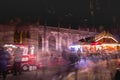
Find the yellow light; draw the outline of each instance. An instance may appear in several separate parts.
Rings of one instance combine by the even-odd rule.
[[[118,43],[118,42],[115,38],[108,36],[104,36],[96,40],[96,42],[104,38],[110,38],[114,40],[114,41]]]
[[[20,37],[20,44],[22,44],[22,36],[23,32],[21,30]]]
[[[119,44],[102,44],[102,46],[117,46]]]

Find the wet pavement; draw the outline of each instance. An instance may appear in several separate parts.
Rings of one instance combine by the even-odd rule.
[[[96,63],[94,63],[88,60],[83,64],[87,64],[86,65],[84,69],[80,64],[79,70],[78,68],[77,72],[72,72],[67,75],[69,76],[66,76],[64,80],[113,80],[116,72],[117,64],[118,60],[116,59],[112,59],[108,61],[104,60],[105,61],[99,61]],[[75,78],[76,76],[77,78],[78,79]]]
[[[7,79],[5,80],[52,80],[52,77],[59,71],[63,71],[61,70],[65,71],[64,70],[66,67],[65,68],[66,64],[63,60],[56,61],[58,60],[55,61],[55,60],[51,62],[51,61],[45,59],[44,63],[45,61],[47,64],[44,68],[40,68],[36,70],[22,72],[22,74],[21,75],[13,76],[11,73],[7,75]],[[0,80],[3,80],[1,78],[1,74],[0,76]]]
[[[100,60],[96,61],[98,62],[94,62],[88,59],[86,61],[82,60],[80,61],[76,67],[79,69],[77,71],[73,71],[68,73],[65,72],[67,68],[66,65],[62,63],[61,65],[57,64],[51,67],[42,68],[38,70],[24,72],[20,75],[16,76],[14,76],[11,74],[8,75],[6,80],[109,80],[113,80],[113,79],[115,75],[116,70],[118,61],[120,61],[119,59],[102,60]],[[58,75],[56,73],[60,72],[59,71],[63,72]],[[63,79],[59,79],[59,77],[61,77],[60,75],[63,75],[62,78]]]

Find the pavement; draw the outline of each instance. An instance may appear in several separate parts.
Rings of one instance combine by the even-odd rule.
[[[12,74],[8,74],[7,79],[5,80],[52,80],[52,78],[58,71],[66,69],[65,68],[65,66],[55,66],[53,67],[47,68],[35,70],[34,71],[30,71],[22,72],[22,74],[21,75],[13,76]]]
[[[69,73],[63,77],[64,78],[60,80],[112,80],[115,74],[117,66],[118,59],[112,59],[108,61],[104,60],[105,61],[101,60],[100,61],[96,63],[92,62],[89,60],[87,60],[84,64],[84,61],[80,62],[80,65],[76,67],[80,67],[79,68],[76,73],[75,71]],[[61,71],[65,71],[67,67],[66,67],[65,63],[64,65],[59,65],[57,64],[51,67],[42,68],[37,70],[32,71],[22,72],[22,74],[21,75],[13,76],[12,74],[8,74],[7,79],[5,80],[59,80],[57,75],[57,78],[53,78],[55,77],[57,72]],[[74,78],[77,77],[77,79]],[[64,75],[63,72],[62,74]]]
[[[98,63],[94,63],[88,60],[87,60],[85,64],[86,64],[86,67],[83,68],[82,65],[80,65],[78,70],[76,71],[78,72],[72,72],[67,75],[63,80],[113,80],[116,72],[117,64],[118,60],[116,59],[112,59],[108,61],[105,61],[107,60],[96,62]]]
[[[66,64],[63,60],[59,60],[61,61],[56,61],[52,62],[48,61],[50,62],[47,61],[47,66],[43,68],[40,68],[36,70],[26,71],[22,72],[22,74],[21,75],[13,76],[11,73],[7,75],[7,79],[5,80],[52,80],[52,78],[56,73],[60,71],[65,70],[66,66],[65,68]],[[1,80],[1,76],[0,79]]]
[[[49,71],[47,70],[47,71],[45,71],[45,73],[43,73],[43,72],[38,70],[37,71],[28,71],[28,72],[24,72],[21,75],[14,76],[11,74],[7,76],[7,79],[6,80],[45,80],[46,79],[46,80],[50,80],[48,79],[50,75],[53,74],[55,72]],[[47,72],[47,73],[46,73]],[[47,78],[47,79],[46,78]]]

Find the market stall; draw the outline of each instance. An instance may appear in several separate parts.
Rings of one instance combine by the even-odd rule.
[[[95,42],[98,42],[102,44],[100,46],[99,44],[99,48],[102,49],[100,51],[104,53],[117,53],[118,52],[119,42],[113,35],[109,33],[104,31],[104,32],[101,33],[95,36]]]
[[[79,49],[80,48],[81,53],[118,53],[119,50],[120,52],[120,46],[119,42],[113,35],[109,33],[104,31],[104,32],[101,33],[93,37],[89,37],[84,39],[79,40],[79,42],[82,44],[79,44],[80,45]],[[76,47],[77,46],[73,47],[76,48]],[[78,43],[77,45],[78,46]]]

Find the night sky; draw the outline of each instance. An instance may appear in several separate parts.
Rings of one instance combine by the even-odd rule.
[[[4,22],[8,21],[12,18],[18,17],[22,19],[22,21],[31,21],[35,22],[35,21],[39,20],[40,24],[44,24],[46,21],[47,25],[53,26],[57,26],[59,22],[62,26],[67,26],[71,25],[75,28],[77,28],[79,26],[85,26],[85,25],[90,27],[92,26],[97,27],[101,25],[105,26],[106,27],[112,27],[117,24],[120,25],[120,9],[119,0],[93,0],[93,7],[94,8],[90,9],[90,0],[0,0],[0,22]],[[90,13],[92,9],[94,13],[92,16]]]

